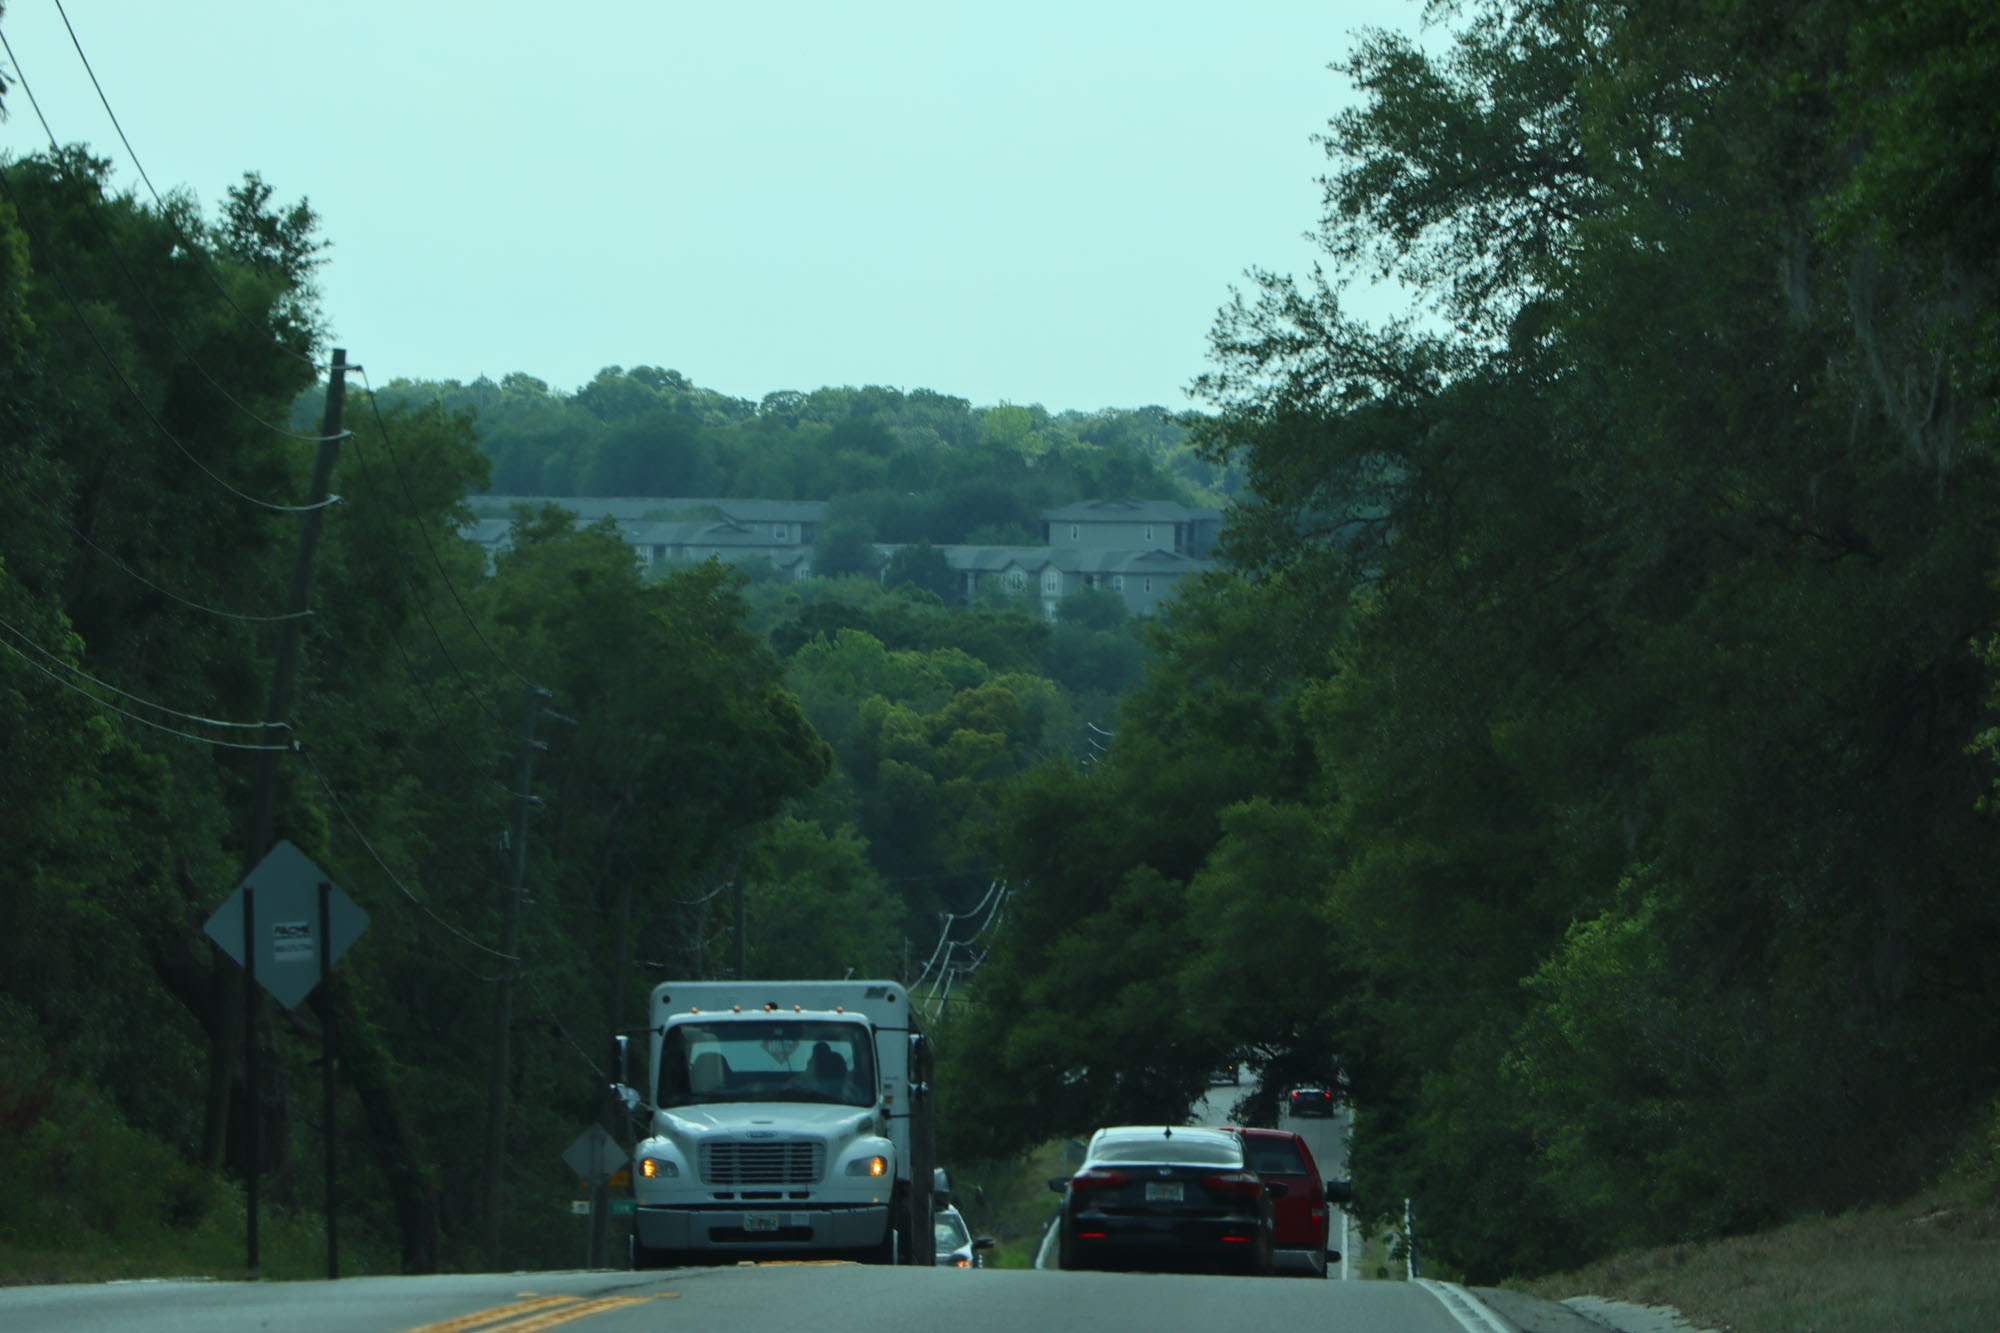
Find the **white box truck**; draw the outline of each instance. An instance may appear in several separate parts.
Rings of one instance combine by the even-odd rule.
[[[618,1094],[647,1124],[634,1153],[635,1224],[631,1255],[638,1268],[760,1257],[845,1256],[881,1263],[934,1265],[934,1143],[929,1045],[903,986],[892,981],[666,982],[650,997],[650,1075],[642,1092],[620,1083]]]

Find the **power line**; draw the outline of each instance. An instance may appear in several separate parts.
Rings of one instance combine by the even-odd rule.
[[[110,104],[60,0],[56,0],[56,8],[103,107],[138,174],[169,224],[191,252],[199,257],[205,255],[204,249],[180,230],[162,196],[155,186]],[[277,350],[312,367],[316,372],[321,368],[313,358],[286,347],[269,325],[237,304],[213,270],[204,261],[202,266],[224,301],[240,316],[265,332]],[[20,65],[9,48],[7,54],[19,74]],[[27,84],[22,80],[23,91],[27,92]]]
[[[401,642],[399,635],[392,635],[391,640],[413,684],[439,726],[440,733],[468,768],[475,769],[479,766],[466,750],[436,704],[422,678]],[[510,797],[514,795],[508,785],[489,775],[487,781]],[[475,702],[484,702],[475,696]]]
[[[554,1009],[536,984],[532,974],[524,971],[519,974],[538,1000],[543,1014],[556,1030],[600,1080],[608,1080],[608,1075],[587,1053],[581,1045],[575,1040],[556,1016]]]
[[[397,890],[436,924],[463,943],[483,953],[510,963],[518,963],[521,958],[494,949],[469,936],[439,914],[406,886],[402,882],[361,830],[318,765],[311,751],[301,747],[300,752],[348,829]]]
[[[267,430],[289,439],[312,443],[325,443],[325,437],[300,433],[270,422],[236,398],[219,380],[205,368],[181,339],[174,325],[156,305],[125,261],[104,221],[99,215],[95,206],[91,205],[84,210],[90,214],[106,249],[132,289],[145,304],[157,323],[191,366],[232,406],[245,416]],[[7,51],[23,90],[53,150],[60,154],[61,144],[10,47]],[[95,76],[86,59],[84,63],[95,87]],[[196,253],[196,247],[189,245],[190,253]],[[99,87],[99,97],[103,101],[103,93]],[[0,37],[0,45],[4,45],[4,37]],[[76,38],[72,29],[72,42]]]
[[[442,656],[467,693],[484,711],[495,724],[504,728],[506,724],[490,701],[475,688],[446,645],[439,628],[433,620],[402,562],[393,562],[397,575],[419,616],[430,630]],[[374,482],[369,470],[366,454],[357,437],[353,455],[361,470],[364,483],[373,491]],[[406,654],[403,659],[414,680],[418,677]],[[422,523],[411,515],[411,519],[422,532]],[[419,681],[419,689],[429,703],[429,697]],[[371,390],[368,394],[372,408],[373,394]],[[437,713],[436,706],[432,704],[433,714]],[[399,653],[403,650],[398,642]]]
[[[293,748],[292,744],[278,745],[264,745],[227,741],[198,735],[156,722],[106,701],[41,665],[6,640],[0,638],[0,647],[7,648],[31,668],[63,687],[81,695],[99,707],[147,727],[182,739],[219,748],[245,751],[282,752]]]
[[[992,922],[993,914],[989,913],[985,922],[976,928],[970,940],[961,942],[950,940],[951,926],[959,920],[971,918],[986,910],[989,903],[993,903],[997,893],[1004,902],[1004,881],[992,880],[987,892],[973,909],[964,914],[944,913],[938,944],[915,982],[909,984],[911,988],[921,987],[929,980],[942,955],[944,966],[949,967],[952,953],[963,944],[967,946],[978,939]],[[997,914],[997,902],[993,909]]]
[[[148,589],[181,605],[215,617],[253,623],[275,623],[311,617],[311,610],[271,615],[254,615],[208,606],[175,593],[154,583],[127,566],[61,515],[57,508],[38,495],[28,492],[54,519],[74,537],[102,557],[115,568]]]
[[[289,724],[281,722],[263,722],[245,723],[220,720],[190,713],[159,704],[102,680],[68,662],[59,655],[41,646],[29,634],[1,618],[0,628],[15,636],[43,657],[65,670],[99,688],[187,723],[231,730],[289,730]]]
[[[14,209],[21,226],[44,259],[43,269],[54,282],[87,337],[118,381],[154,428],[203,473],[224,490],[244,502],[274,513],[305,513],[339,503],[339,497],[331,495],[317,504],[300,506],[279,504],[250,495],[236,487],[207,466],[164,424],[132,383],[89,321],[53,259],[53,250],[41,241],[18,197],[14,193],[6,171],[0,169],[0,190]],[[0,48],[5,46],[4,36],[0,36]]]
[[[416,517],[416,502],[395,450],[391,435],[379,408],[378,398],[364,368],[361,373],[370,411],[382,436],[385,449],[394,472],[410,504],[409,517],[417,529],[431,555],[448,592],[476,636],[498,663],[526,687],[537,688],[532,681],[509,662],[488,639],[460,596],[426,527]]]

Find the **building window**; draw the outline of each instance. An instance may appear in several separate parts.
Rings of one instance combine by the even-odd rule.
[[[1152,593],[1153,589],[1153,579],[1150,575],[1143,579],[1143,591],[1148,594]]]
[[[1072,524],[1070,528],[1070,540],[1074,542],[1078,541],[1080,536],[1080,529],[1078,525]]]
[[[652,558],[654,562],[663,562],[666,558],[666,546],[664,544],[652,546]]]
[[[1049,570],[1044,573],[1042,581],[1043,592],[1051,593],[1059,592],[1061,587],[1061,576],[1059,571]]]
[[[1144,540],[1149,543],[1154,542],[1154,525],[1146,524],[1144,530]]]
[[[1008,572],[1007,581],[1009,588],[1018,591],[1024,589],[1026,584],[1025,572],[1016,568]]]
[[[1125,586],[1123,574],[1112,575],[1112,586],[1115,590],[1123,592]]]
[[[787,540],[788,529],[786,524],[774,524],[772,532],[775,539],[781,541]]]
[[[810,561],[801,560],[795,568],[795,581],[808,581],[812,576]]]

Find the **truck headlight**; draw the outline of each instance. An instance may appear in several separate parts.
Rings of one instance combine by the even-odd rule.
[[[847,1165],[846,1174],[852,1176],[882,1177],[888,1175],[889,1163],[886,1157],[878,1155],[854,1160]]]
[[[647,1179],[677,1177],[680,1173],[677,1164],[673,1161],[648,1156],[641,1159],[640,1166],[640,1175]]]

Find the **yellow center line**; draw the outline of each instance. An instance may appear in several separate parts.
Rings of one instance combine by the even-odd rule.
[[[506,1324],[491,1333],[531,1333],[628,1306],[645,1303],[651,1296],[618,1296],[604,1298],[554,1309],[530,1316],[523,1320]]]
[[[581,1298],[569,1295],[552,1295],[471,1313],[447,1320],[410,1328],[406,1333],[460,1333],[552,1307],[577,1303]]]

